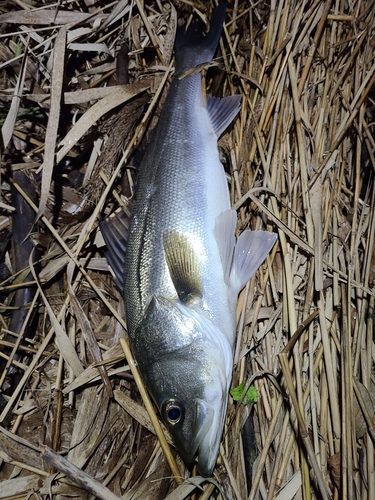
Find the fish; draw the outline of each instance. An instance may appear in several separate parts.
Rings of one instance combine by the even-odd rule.
[[[123,291],[128,331],[132,352],[144,382],[185,464],[190,468],[197,457],[199,473],[204,477],[210,477],[215,467],[224,426],[233,366],[233,354],[236,332],[236,306],[239,293],[267,256],[276,241],[276,234],[266,231],[244,231],[236,241],[237,214],[231,207],[227,178],[219,156],[217,142],[219,137],[234,119],[241,107],[241,94],[219,99],[202,93],[202,73],[193,69],[211,61],[215,54],[225,18],[225,5],[220,5],[213,10],[210,30],[205,35],[195,23],[178,31],[175,42],[175,71],[157,124],[137,172],[137,180],[129,224],[117,216],[100,226],[108,251],[108,260]]]

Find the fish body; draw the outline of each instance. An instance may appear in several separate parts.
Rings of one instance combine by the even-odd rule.
[[[194,26],[176,37],[176,70],[157,125],[137,174],[137,183],[129,229],[124,267],[124,297],[128,329],[132,350],[145,383],[186,464],[191,464],[197,454],[200,473],[207,477],[212,474],[216,461],[224,423],[233,363],[233,349],[236,327],[236,303],[239,292],[267,255],[275,240],[274,233],[245,231],[235,244],[236,213],[231,209],[226,175],[219,158],[217,139],[239,111],[241,96],[234,96],[223,99],[203,98],[201,73],[185,75],[186,71],[212,59],[220,36],[226,8],[220,5],[214,10],[209,33],[205,36],[198,34]]]

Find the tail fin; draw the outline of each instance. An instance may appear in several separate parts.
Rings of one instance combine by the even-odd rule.
[[[202,31],[199,23],[192,23],[186,31],[184,25],[178,29],[175,43],[176,61],[176,75],[180,74],[200,64],[211,61],[215,53],[221,34],[226,12],[226,4],[221,4],[214,8],[212,15],[209,32],[205,35]]]

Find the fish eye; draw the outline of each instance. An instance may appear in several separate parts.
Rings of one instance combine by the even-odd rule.
[[[177,424],[182,420],[183,416],[183,410],[179,402],[173,399],[170,399],[165,403],[163,412],[166,422],[170,424],[171,425],[175,425]]]

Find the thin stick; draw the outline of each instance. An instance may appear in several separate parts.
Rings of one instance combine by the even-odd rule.
[[[65,474],[70,479],[87,491],[93,494],[101,500],[120,500],[121,498],[116,495],[110,490],[84,472],[47,446],[42,445],[40,447],[42,454],[42,458],[57,470]]]
[[[312,466],[320,489],[320,492],[324,500],[329,500],[331,497],[326,483],[324,479],[316,458],[314,449],[309,436],[298,402],[297,395],[295,391],[292,376],[289,367],[288,354],[285,352],[279,355],[279,359],[285,379],[285,383],[288,388],[290,397],[292,401],[298,422],[300,435],[306,448]]]
[[[183,479],[176,462],[172,454],[154,410],[153,406],[139,373],[129,346],[127,342],[124,338],[120,338],[120,342],[128,364],[130,368],[139,391],[148,413],[156,434],[159,440],[167,461],[170,467],[175,480],[177,484],[182,484]]]

